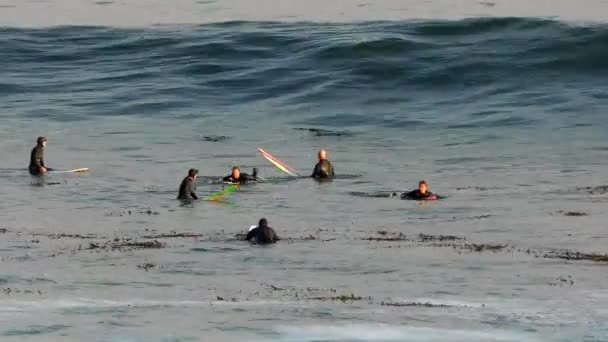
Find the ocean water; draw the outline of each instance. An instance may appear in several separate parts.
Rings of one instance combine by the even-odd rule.
[[[158,2],[3,2],[0,11],[0,156],[0,341],[608,341],[608,287],[605,261],[575,260],[579,255],[606,254],[608,189],[608,25],[602,22],[604,3],[538,5],[464,2],[450,11],[444,1],[410,2],[398,12],[389,1],[336,6],[260,3],[260,9],[238,1],[162,4]],[[236,162],[246,173],[256,166],[265,181],[241,187],[222,202],[200,202],[185,207],[175,200],[178,184],[191,166],[201,170],[196,192],[204,197],[223,188],[218,181]],[[326,148],[339,176],[332,183],[288,178],[258,155],[261,146],[306,174],[312,170],[318,148]],[[42,180],[30,177],[26,170],[30,151],[39,135],[48,136],[47,165],[61,169],[89,167],[88,174],[50,174]],[[264,216],[285,240],[267,248],[241,242],[239,235]],[[428,180],[431,190],[448,198],[421,204],[383,195],[415,188],[420,179]]]

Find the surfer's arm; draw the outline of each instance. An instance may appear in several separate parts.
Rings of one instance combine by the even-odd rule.
[[[318,177],[320,173],[321,170],[320,163],[317,163],[314,168],[311,177]]]
[[[414,191],[406,192],[402,193],[400,196],[401,199],[412,199],[415,195],[415,189]]]
[[[41,166],[48,169],[45,164],[44,159],[44,157],[42,153],[40,156],[40,166]]]
[[[259,228],[255,228],[248,232],[248,233],[245,238],[246,241],[248,241],[252,239],[255,235],[257,232],[256,230]]]
[[[31,151],[30,167],[41,168],[41,167],[45,167],[44,164],[43,157],[41,152],[40,147],[36,147]]]
[[[194,190],[195,188],[194,182],[191,180],[189,180],[188,183],[188,189],[187,187],[188,192],[190,195],[194,200],[198,200],[199,199]]]

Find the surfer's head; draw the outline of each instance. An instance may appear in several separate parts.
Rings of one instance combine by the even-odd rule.
[[[258,226],[261,227],[267,226],[268,224],[267,220],[265,218],[261,218],[259,221],[259,222]]]
[[[188,173],[188,177],[190,177],[194,179],[196,178],[198,174],[198,170],[193,168],[189,169]]]
[[[426,194],[426,193],[428,189],[428,185],[426,181],[424,180],[423,180],[419,182],[419,188],[418,188],[421,194]]]
[[[39,146],[43,146],[43,147],[45,146],[47,142],[47,138],[42,136],[37,138],[37,145]]]
[[[326,160],[327,158],[327,153],[325,149],[320,149],[318,153],[318,157],[319,161]]]
[[[231,175],[233,179],[239,179],[240,177],[240,168],[238,166],[234,166],[232,169]]]

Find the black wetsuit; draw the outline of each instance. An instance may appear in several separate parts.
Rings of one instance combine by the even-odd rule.
[[[334,176],[334,170],[333,166],[330,161],[329,161],[325,159],[320,161],[316,164],[313,172],[312,177],[317,178],[333,178]]]
[[[231,173],[230,175],[224,177],[223,180],[224,182],[228,182],[236,184],[245,184],[245,183],[257,181],[257,175],[255,171],[252,176],[246,173],[240,173],[240,175],[238,179],[234,179]]]
[[[194,189],[194,180],[192,177],[188,176],[189,177],[184,178],[180,185],[178,197],[176,197],[180,200],[198,200],[198,196],[195,194]]]
[[[44,151],[44,147],[40,145],[38,145],[32,149],[30,162],[29,167],[29,172],[33,175],[42,175],[41,168],[46,166],[44,162],[44,157],[43,155]]]
[[[249,241],[254,238],[255,238],[256,243],[261,244],[265,244],[274,243],[280,239],[276,234],[273,228],[266,225],[262,226],[259,226],[249,231],[247,235],[245,240]]]
[[[414,190],[409,192],[401,194],[401,199],[418,200],[436,199],[437,197],[435,194],[429,191],[423,194],[418,190]]]

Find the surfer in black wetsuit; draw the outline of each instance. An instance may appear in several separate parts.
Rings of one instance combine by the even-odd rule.
[[[41,176],[52,170],[45,165],[44,158],[44,150],[48,140],[44,137],[37,137],[37,145],[32,149],[29,167],[29,172],[33,175],[37,176]]]
[[[184,201],[199,200],[198,196],[194,193],[195,186],[195,182],[198,176],[198,170],[194,169],[190,169],[187,176],[183,180],[180,185],[179,192],[177,199]]]
[[[312,175],[313,178],[322,179],[328,179],[334,177],[334,170],[333,166],[331,162],[327,160],[327,153],[323,148],[318,152],[318,156],[319,162],[315,166]]]
[[[273,228],[269,227],[266,219],[262,218],[259,222],[258,226],[249,231],[245,239],[246,241],[250,241],[255,238],[255,242],[258,244],[267,244],[274,243],[281,239],[277,235]]]
[[[240,168],[238,166],[234,166],[232,169],[231,174],[223,178],[223,181],[226,182],[237,184],[244,184],[249,182],[253,182],[257,180],[257,169],[253,167],[253,171],[252,175],[240,172]]]
[[[437,195],[429,191],[428,190],[428,185],[426,181],[423,180],[419,182],[419,188],[416,190],[404,193],[401,194],[401,199],[414,200],[433,200],[438,199]]]

